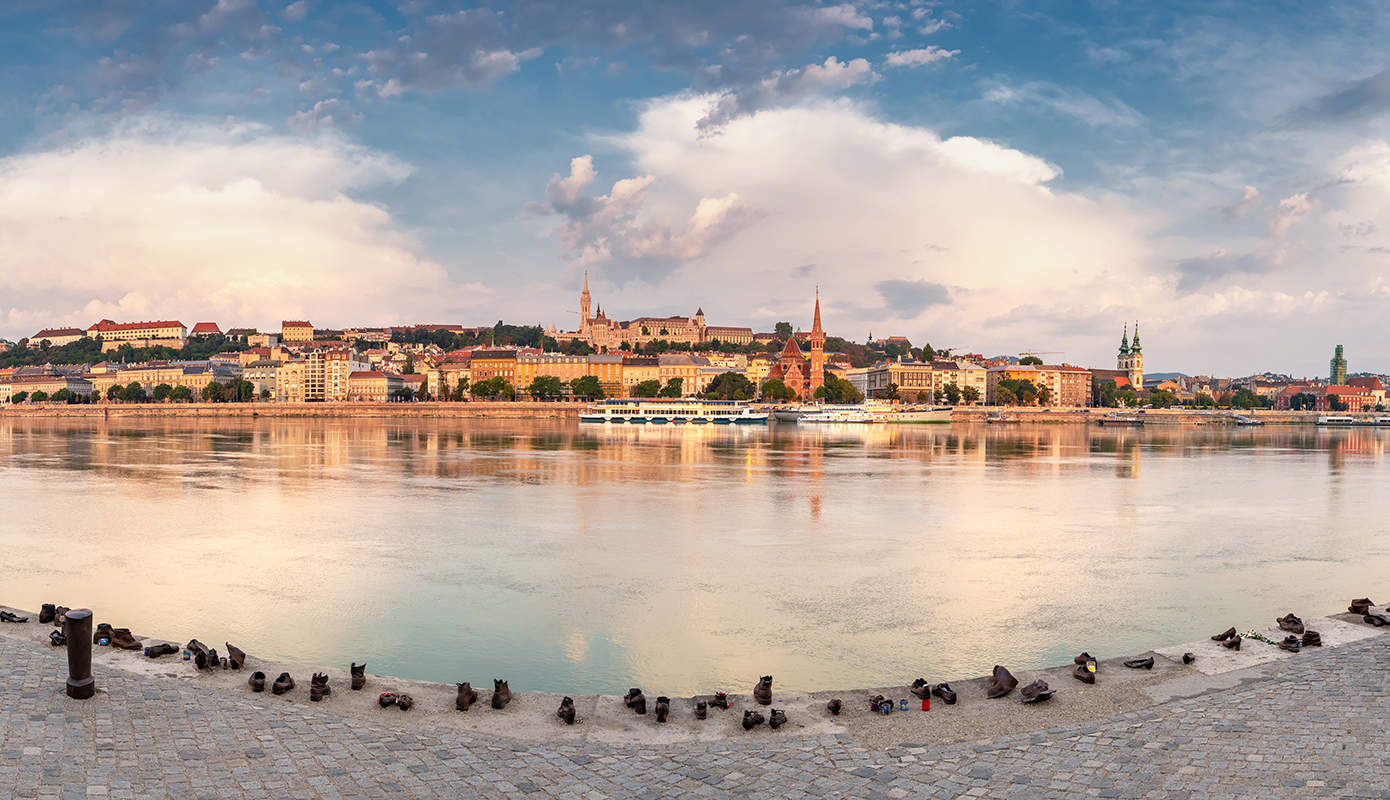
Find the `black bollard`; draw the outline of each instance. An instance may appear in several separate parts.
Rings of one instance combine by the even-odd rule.
[[[85,609],[76,609],[67,611],[63,631],[67,641],[67,652],[69,663],[69,674],[66,691],[69,697],[76,699],[88,699],[94,696],[95,686],[92,670],[92,611]]]

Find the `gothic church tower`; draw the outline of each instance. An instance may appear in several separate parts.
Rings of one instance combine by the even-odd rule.
[[[826,337],[822,327],[818,293],[817,288],[813,324],[809,339],[811,349],[809,363],[809,386],[808,397],[813,397],[816,389],[824,386],[824,345]]]

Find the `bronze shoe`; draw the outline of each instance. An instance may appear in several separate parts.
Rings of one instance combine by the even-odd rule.
[[[1227,648],[1232,650],[1239,651],[1241,648],[1242,637],[1240,635],[1236,635],[1222,642],[1222,645]]]
[[[1097,660],[1087,652],[1084,652],[1074,657],[1074,664],[1081,665],[1085,665],[1087,662]]]
[[[315,673],[311,679],[311,701],[316,702],[327,696],[330,696],[332,692],[331,688],[328,684],[328,676],[323,673]]]
[[[842,708],[842,703],[840,699],[836,698],[827,702],[827,710],[833,715],[839,716]]]
[[[272,683],[272,693],[278,696],[292,690],[295,686],[295,682],[288,672],[284,672]]]
[[[396,704],[398,708],[403,711],[408,711],[413,705],[413,699],[407,694],[399,694],[396,698]]]
[[[1213,641],[1223,642],[1237,635],[1237,631],[1233,626],[1226,631],[1210,637]]]
[[[266,679],[265,673],[261,671],[254,671],[249,679],[248,683],[253,692],[259,693],[264,691]]]
[[[150,658],[157,658],[166,655],[172,655],[180,653],[180,647],[166,643],[144,648],[144,654]]]
[[[1284,617],[1278,618],[1276,621],[1280,630],[1296,634],[1302,634],[1304,631],[1304,626],[1301,620],[1291,613]]]
[[[569,725],[573,725],[575,721],[576,715],[573,699],[569,697],[564,697],[561,702],[557,711],[556,716]]]
[[[1024,703],[1037,703],[1048,699],[1052,697],[1054,693],[1044,680],[1039,679],[1022,688],[1020,692]]]
[[[1349,609],[1350,613],[1363,615],[1369,612],[1370,607],[1375,604],[1368,598],[1361,598],[1352,600]],[[40,621],[43,621],[41,613]]]
[[[785,712],[776,709],[772,709],[769,719],[769,725],[771,729],[775,730],[788,722]]]
[[[1095,674],[1090,672],[1085,665],[1077,665],[1073,671],[1073,677],[1089,685],[1093,685],[1096,679]]]
[[[467,711],[477,700],[478,696],[478,692],[472,688],[470,682],[465,682],[457,684],[456,709],[459,711]]]
[[[640,688],[632,687],[623,699],[624,705],[640,715],[646,715],[646,700]]]
[[[144,650],[143,646],[140,641],[136,640],[129,629],[125,628],[114,629],[111,639],[111,646],[121,649],[128,650]]]
[[[1301,646],[1299,636],[1291,634],[1279,643],[1278,647],[1283,650],[1290,652],[1299,652]]]
[[[240,670],[244,665],[246,657],[245,652],[229,643],[226,643],[227,651],[227,665],[233,670]]]
[[[762,676],[759,682],[754,688],[752,692],[754,700],[761,705],[769,705],[772,701],[772,676]]]
[[[495,709],[502,709],[513,699],[507,681],[498,679],[494,679],[494,693],[491,700],[491,706]]]
[[[668,696],[658,696],[655,707],[656,713],[656,721],[659,723],[665,723],[670,713],[670,701]]]
[[[930,699],[932,692],[932,688],[923,678],[917,678],[909,688],[910,693],[919,699],[925,700]]]
[[[1017,687],[1019,681],[1005,668],[996,664],[993,671],[987,691],[987,697],[993,699],[1003,697]]]
[[[931,691],[932,695],[941,699],[945,704],[950,705],[956,704],[958,698],[957,694],[951,688],[948,683],[941,683],[933,686]]]
[[[703,720],[707,718],[707,712],[708,706],[707,702],[703,700],[696,701],[694,713],[697,720]]]
[[[366,683],[365,669],[366,663],[359,665],[352,661],[350,669],[351,677],[351,690],[358,691],[365,687]]]
[[[742,723],[744,730],[751,730],[765,722],[764,716],[759,712],[749,710],[745,710],[744,717]]]
[[[1182,661],[1184,665],[1190,665],[1195,660],[1195,656],[1192,652],[1188,652],[1183,654]]]
[[[716,692],[714,698],[710,703],[712,707],[724,709],[729,709],[729,703],[727,694],[723,692]]]
[[[1315,631],[1306,631],[1303,635],[1301,642],[1303,647],[1317,646],[1321,646],[1322,644],[1320,633]]]
[[[50,639],[52,646],[64,646],[67,644],[67,640],[64,634],[59,631],[55,630],[50,632]]]
[[[93,644],[100,644],[100,639],[105,638],[109,644],[114,635],[114,630],[110,623],[98,623],[93,633]]]
[[[1124,666],[1133,669],[1142,669],[1151,670],[1155,663],[1153,656],[1145,659],[1138,659],[1128,660],[1124,662]]]
[[[38,618],[38,622],[42,624],[51,624],[56,618],[56,604],[42,604]]]
[[[22,618],[15,614],[10,612],[0,611],[0,622],[21,623],[26,623],[30,620],[27,616]]]

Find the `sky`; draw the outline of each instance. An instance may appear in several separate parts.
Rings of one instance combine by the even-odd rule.
[[[1352,371],[1390,372],[1390,340],[1375,333],[1390,306],[1390,7],[1374,2],[1104,2],[707,0],[687,2],[525,0],[492,3],[217,0],[118,2],[7,0],[0,14],[0,336],[15,340],[47,327],[160,318],[277,330],[280,320],[308,318],[320,327],[506,322],[574,328],[585,273],[596,303],[615,318],[705,312],[710,324],[770,330],[779,319],[807,329],[818,289],[827,331],[854,341],[891,335],[987,355],[1039,351],[1047,361],[1111,368],[1123,328],[1139,322],[1149,372],[1325,374],[1335,344],[1344,344]]]

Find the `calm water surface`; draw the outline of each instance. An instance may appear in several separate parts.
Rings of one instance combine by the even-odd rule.
[[[747,688],[763,673],[789,688],[845,688],[975,676],[997,663],[1023,668],[1061,664],[1083,649],[1106,658],[1197,638],[1228,627],[1269,623],[1289,610],[1305,617],[1335,611],[1352,597],[1388,592],[1386,431],[1285,428],[1153,427],[1140,431],[1065,426],[683,427],[582,425],[563,421],[227,420],[0,420],[0,602],[36,610],[43,601],[94,609],[98,620],[177,640],[230,641],[257,655],[342,666],[367,660],[371,672],[442,681],[509,679],[514,689],[620,694],[630,686],[672,695]]]

